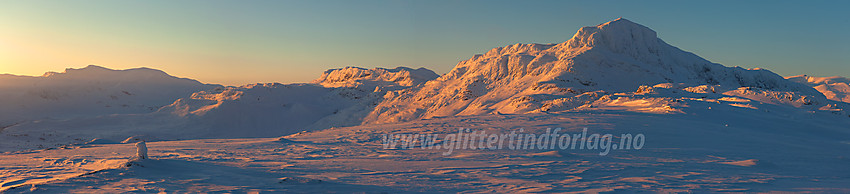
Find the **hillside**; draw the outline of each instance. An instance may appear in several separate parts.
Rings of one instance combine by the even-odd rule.
[[[712,88],[711,92],[761,101],[789,105],[806,109],[816,109],[829,103],[821,93],[805,85],[789,81],[774,73],[763,69],[745,69],[738,67],[728,67],[708,61],[696,55],[670,45],[657,37],[655,31],[625,19],[619,19],[599,25],[581,28],[573,37],[563,43],[553,44],[517,44],[493,49],[485,53],[460,62],[448,73],[420,87],[389,93],[384,101],[365,119],[363,123],[389,123],[437,117],[490,114],[519,114],[541,112],[552,112],[572,110],[595,102],[602,105],[616,93],[641,91],[656,86],[676,90],[666,97],[681,98],[687,88]],[[669,105],[669,103],[658,103],[657,108]],[[655,98],[649,101],[665,101],[669,100]]]
[[[789,80],[808,85],[814,88],[826,96],[829,100],[840,101],[850,103],[850,83],[850,79],[843,77],[838,76],[828,77],[814,77],[803,75],[787,77]]]
[[[98,66],[91,65],[80,69],[70,68],[61,73],[50,72],[38,77],[9,75],[0,75],[0,105],[0,126],[8,126],[23,122],[37,120],[63,119],[114,114],[134,114],[154,112],[161,107],[171,104],[174,100],[200,90],[212,89],[220,86],[201,83],[195,80],[171,76],[162,71],[148,68],[139,68],[123,70],[114,70]]]
[[[132,113],[139,114],[116,114],[112,113],[67,119],[35,119],[18,123],[5,128],[1,133],[0,151],[6,151],[54,147],[75,143],[84,143],[93,139],[112,142],[119,142],[129,137],[143,137],[149,140],[163,140],[205,138],[264,137],[285,135],[310,130],[359,125],[364,117],[379,103],[386,92],[414,87],[438,76],[428,69],[415,69],[404,68],[388,69],[378,68],[369,70],[351,67],[326,71],[314,84],[283,84],[275,83],[253,84],[235,87],[218,87],[202,89],[184,89],[181,96],[176,96],[171,102],[155,109]]]

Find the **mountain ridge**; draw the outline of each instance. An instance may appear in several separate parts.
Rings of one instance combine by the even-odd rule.
[[[51,118],[58,119],[109,114],[131,114],[152,112],[161,107],[169,104],[178,98],[198,90],[220,87],[220,85],[204,84],[196,80],[171,76],[163,71],[147,68],[138,68],[123,70],[115,70],[93,65],[78,69],[69,68],[62,72],[49,72],[41,76],[0,76],[0,89],[5,90],[0,95],[0,103],[10,105],[0,109],[0,124],[12,124],[33,119],[46,119]]]
[[[406,121],[424,118],[465,115],[508,113],[513,114],[570,110],[597,100],[609,93],[634,91],[643,86],[652,86],[663,83],[684,84],[689,86],[710,85],[722,86],[731,91],[740,87],[751,87],[793,93],[792,101],[800,100],[801,96],[811,96],[801,102],[791,102],[791,104],[825,103],[825,97],[810,87],[788,81],[779,75],[764,69],[745,69],[738,67],[728,67],[708,61],[694,54],[672,46],[659,39],[654,31],[642,25],[621,18],[595,26],[583,27],[567,41],[556,44],[516,44],[492,49],[486,53],[460,62],[448,73],[419,87],[388,94],[383,102],[365,119],[363,123],[386,123]],[[549,106],[561,107],[552,110]]]
[[[245,137],[268,137],[338,127],[404,122],[431,118],[496,114],[500,115],[572,112],[621,111],[656,114],[714,114],[725,111],[743,111],[747,114],[771,114],[788,115],[822,113],[847,118],[847,103],[830,99],[810,84],[786,79],[768,70],[723,66],[663,42],[651,29],[623,18],[595,26],[583,27],[569,40],[555,44],[517,44],[494,48],[460,62],[448,73],[439,76],[431,70],[400,67],[391,69],[348,67],[328,70],[310,83],[287,84],[262,83],[240,86],[196,85],[201,82],[185,82],[202,88],[177,89],[170,101],[143,111],[114,112],[104,111],[91,113],[82,118],[55,117],[31,118],[21,123],[12,123],[0,133],[15,137],[39,133],[79,139],[105,138],[116,141],[132,136],[144,136],[159,139]],[[119,72],[143,72],[147,74],[165,74],[161,71],[142,68],[129,71],[117,71],[90,65],[82,70],[70,69],[63,74],[51,74],[43,78],[57,78],[82,71]],[[25,146],[38,146],[33,139],[19,138],[13,140]],[[138,92],[111,91],[119,100]],[[90,81],[84,82],[70,82],[82,85],[113,83],[108,81]],[[47,97],[64,97],[48,89]],[[67,143],[72,140],[59,138],[55,143]],[[15,94],[29,94],[25,91]]]
[[[787,79],[796,82],[808,85],[814,88],[818,91],[825,95],[828,99],[836,101],[840,101],[850,103],[850,79],[841,76],[823,77],[815,77],[804,75],[799,75],[795,76],[790,76],[785,78]]]
[[[399,88],[416,86],[439,77],[436,73],[425,68],[420,68],[416,69],[405,67],[397,67],[393,69],[379,68],[368,69],[357,67],[344,67],[346,68],[331,69],[327,70],[317,79],[310,83],[321,85],[325,87],[350,87],[366,89],[373,89],[380,90],[380,87],[388,87]]]

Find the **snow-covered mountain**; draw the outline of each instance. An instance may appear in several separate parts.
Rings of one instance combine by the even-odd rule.
[[[154,112],[161,107],[170,104],[176,99],[190,94],[196,91],[210,89],[218,85],[203,84],[195,80],[174,77],[162,71],[148,68],[139,68],[123,70],[114,70],[92,65],[80,69],[70,68],[61,73],[49,72],[40,77],[7,75],[0,75],[0,126],[3,127],[30,120],[58,119],[113,114],[130,114]]]
[[[231,138],[238,137],[268,137],[336,127],[401,122],[440,117],[497,114],[519,114],[587,111],[626,111],[659,114],[700,114],[710,109],[712,114],[733,111],[745,111],[749,114],[774,114],[790,117],[820,111],[846,119],[848,103],[832,100],[841,95],[822,94],[808,82],[833,84],[839,81],[808,81],[804,83],[786,79],[767,70],[729,67],[714,63],[665,43],[651,29],[624,19],[618,19],[597,26],[581,28],[571,39],[559,44],[518,44],[494,49],[461,62],[448,73],[440,76],[424,68],[367,69],[352,67],[328,70],[310,84],[254,84],[238,87],[225,87],[200,84],[196,81],[170,77],[158,70],[140,69],[117,71],[94,66],[39,78],[26,77],[15,79],[56,80],[50,88],[27,92],[41,87],[26,87],[20,83],[3,87],[19,89],[3,95],[18,95],[43,96],[38,102],[49,108],[29,115],[65,117],[77,110],[89,116],[72,119],[31,119],[3,129],[4,146],[13,150],[54,146],[100,138],[116,141],[132,136],[145,136],[149,139]],[[115,106],[130,109],[120,113]],[[28,110],[25,106],[6,110]],[[61,110],[57,104],[68,106]]]
[[[332,69],[325,72],[311,84],[280,84],[276,83],[260,84],[252,84],[239,87],[229,87],[197,92],[186,98],[179,99],[172,104],[159,109],[158,113],[176,115],[188,121],[186,128],[198,129],[203,134],[198,137],[264,137],[295,133],[305,130],[311,130],[335,127],[359,125],[364,117],[379,103],[386,92],[413,87],[438,77],[434,72],[423,68],[415,69],[403,67],[392,69],[377,68],[373,69],[366,69],[354,67],[348,67],[339,69]]]
[[[301,131],[343,126],[351,126],[360,124],[361,120],[377,103],[380,96],[368,91],[352,88],[328,88],[312,84],[291,84],[287,85],[275,83],[271,84],[254,84],[238,87],[230,87],[219,90],[196,92],[189,97],[179,99],[172,104],[160,109],[156,114],[169,114],[181,118],[187,125],[181,128],[194,129],[201,134],[191,135],[197,137],[264,137],[295,133]]]
[[[399,67],[392,69],[379,68],[367,69],[356,67],[346,67],[339,69],[331,69],[326,71],[317,79],[312,82],[313,83],[332,88],[341,87],[348,87],[364,89],[391,90],[407,87],[416,86],[431,80],[435,79],[440,76],[430,70],[424,68],[414,69],[403,67]]]
[[[518,44],[495,48],[482,55],[475,55],[470,59],[460,62],[447,74],[418,88],[412,88],[389,93],[384,101],[365,119],[363,123],[387,123],[435,117],[505,113],[515,114],[571,110],[596,101],[610,99],[609,94],[638,91],[642,86],[647,89],[658,84],[673,84],[658,86],[668,88],[675,84],[674,90],[695,87],[712,88],[712,93],[726,93],[731,96],[754,98],[798,107],[825,105],[826,98],[814,89],[805,85],[789,81],[771,71],[760,69],[745,69],[738,67],[728,67],[708,61],[696,55],[667,44],[656,36],[656,31],[622,18],[595,26],[581,28],[571,39],[559,44]]]
[[[312,83],[294,84],[265,83],[233,87],[214,86],[172,77],[158,70],[140,69],[117,71],[94,66],[38,77],[0,76],[3,120],[15,116],[26,119],[0,129],[0,192],[68,193],[73,192],[489,192],[509,193],[554,192],[596,193],[601,192],[811,192],[848,193],[850,148],[848,79],[839,77],[820,78],[804,76],[782,77],[767,70],[721,66],[665,43],[650,29],[622,18],[596,26],[581,28],[570,40],[557,44],[518,44],[494,49],[461,62],[449,73],[440,76],[424,68],[367,69],[352,67],[328,70]],[[133,158],[136,147],[125,142],[148,140],[149,159]],[[427,142],[436,147],[421,146]]]
[[[789,80],[808,85],[815,88],[820,92],[824,94],[828,99],[837,101],[841,101],[845,102],[850,103],[850,83],[850,79],[843,77],[838,76],[828,77],[814,77],[803,75],[787,77]]]
[[[369,114],[380,101],[386,92],[413,87],[439,76],[425,68],[415,69],[405,68],[385,69],[381,68],[369,69],[349,67],[329,70],[313,83],[307,84],[284,84],[274,83],[252,84],[236,87],[208,87],[204,89],[185,89],[183,95],[177,97],[168,104],[146,114],[105,114],[73,119],[48,119],[24,122],[6,128],[0,138],[10,137],[0,148],[7,148],[11,150],[57,146],[69,143],[81,143],[96,138],[105,139],[109,141],[119,141],[131,136],[143,136],[150,140],[206,138],[265,137],[285,135],[310,130],[359,125],[364,117]],[[49,138],[40,137],[39,134],[51,134]]]

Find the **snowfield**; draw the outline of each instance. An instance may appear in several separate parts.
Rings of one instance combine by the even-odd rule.
[[[211,85],[172,76],[153,69],[113,70],[94,66],[38,77],[0,76],[2,102],[0,124],[0,192],[66,193],[137,192],[368,192],[495,192],[499,193],[644,191],[657,192],[768,192],[772,191],[850,193],[850,122],[847,78],[837,77],[821,78],[804,76],[782,77],[767,70],[722,66],[665,43],[649,28],[622,18],[599,25],[581,28],[569,41],[556,44],[518,44],[494,49],[460,62],[448,74],[440,75],[423,68],[366,69],[354,67],[328,70],[311,83],[295,84],[261,83],[235,87]],[[522,133],[538,144],[517,148],[511,144],[499,148],[480,143],[459,144],[464,134],[488,134],[500,143],[507,134]],[[574,147],[539,143],[557,141],[551,130],[571,138]],[[408,137],[420,144],[388,144],[389,137]],[[148,159],[137,158],[137,149],[146,151]],[[147,149],[137,148],[135,143],[145,140]]]
[[[132,144],[89,144],[56,149],[8,153],[0,156],[2,186],[9,192],[61,193],[66,192],[172,192],[176,191],[209,192],[289,191],[294,192],[515,192],[587,192],[639,190],[665,192],[711,192],[734,191],[758,192],[775,191],[850,192],[850,169],[845,167],[850,160],[847,121],[838,123],[832,114],[799,114],[782,116],[710,102],[702,102],[697,113],[666,115],[613,110],[543,114],[464,116],[423,120],[396,124],[383,124],[329,129],[291,135],[280,138],[213,139],[148,142],[150,160],[129,163],[136,149]],[[646,135],[646,143],[641,150],[613,150],[601,157],[598,150],[567,149],[563,150],[458,149],[446,157],[446,149],[383,149],[381,134],[410,134],[414,133],[445,134],[456,133],[460,127],[500,134],[523,127],[528,133],[544,134],[545,128],[562,127],[565,133],[575,133],[586,127],[590,133],[631,134],[640,133]]]

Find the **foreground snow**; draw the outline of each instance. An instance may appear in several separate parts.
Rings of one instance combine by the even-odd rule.
[[[548,114],[496,115],[441,118],[404,123],[335,128],[277,138],[233,139],[213,139],[148,142],[150,160],[130,161],[135,152],[134,144],[92,144],[56,149],[5,153],[0,156],[0,177],[2,189],[11,192],[63,192],[126,191],[159,192],[258,191],[417,192],[585,192],[631,190],[662,191],[746,191],[750,192],[775,191],[850,192],[850,169],[845,167],[850,160],[850,135],[846,128],[850,122],[829,122],[834,115],[796,115],[780,116],[769,114],[754,117],[744,108],[739,112],[731,112],[722,107],[690,114],[664,115],[613,110],[602,110]],[[381,134],[412,134],[416,133],[445,134],[456,133],[459,127],[504,134],[522,127],[528,133],[544,134],[545,128],[562,127],[565,133],[576,133],[587,127],[589,133],[632,134],[642,133],[646,136],[645,146],[639,150],[613,150],[601,157],[598,150],[567,149],[563,150],[459,149],[445,156],[446,149],[383,149]]]

